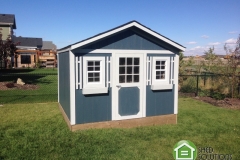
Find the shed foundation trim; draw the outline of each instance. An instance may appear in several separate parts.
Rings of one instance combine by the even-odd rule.
[[[173,114],[169,115],[165,115],[148,117],[131,119],[125,120],[110,121],[100,122],[91,123],[72,125],[71,128],[72,131],[89,129],[93,129],[108,128],[130,128],[144,126],[162,125],[167,124],[177,124],[177,115]]]
[[[101,122],[87,123],[83,124],[71,125],[69,120],[67,116],[62,108],[61,104],[59,104],[59,108],[70,130],[73,131],[89,129],[111,128],[130,128],[144,126],[162,125],[169,124],[177,124],[177,115],[175,114],[164,115],[147,117],[141,118],[129,119],[125,120],[107,121]]]

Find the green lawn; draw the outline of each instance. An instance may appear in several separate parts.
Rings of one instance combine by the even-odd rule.
[[[198,147],[210,147],[214,148],[214,154],[232,154],[234,159],[240,159],[240,111],[215,107],[205,103],[188,98],[179,98],[179,104],[178,125],[173,125],[157,126],[141,127],[129,129],[96,129],[74,132],[70,132],[57,106],[57,103],[33,104],[6,104],[0,108],[0,159],[128,159],[152,159],[169,160],[173,159],[172,154],[172,149],[176,142],[184,139],[192,141]]]
[[[29,69],[20,70],[23,72],[21,72],[9,74],[5,74],[2,76],[0,76],[0,82],[16,82],[18,78],[20,78],[27,84],[32,84],[37,85],[38,88],[33,90],[12,88],[11,90],[1,90],[0,88],[0,104],[15,103],[26,103],[47,102],[57,102],[57,70],[47,69],[37,69],[26,72]]]

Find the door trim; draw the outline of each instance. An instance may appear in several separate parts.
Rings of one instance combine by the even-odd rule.
[[[137,118],[146,117],[146,59],[147,53],[138,53],[136,50],[135,54],[126,52],[127,51],[122,51],[122,53],[117,52],[113,53],[112,54],[112,60],[111,67],[113,71],[111,75],[112,81],[112,120],[119,120]],[[117,59],[119,56],[132,57],[136,57],[136,55],[139,57],[141,57],[142,64],[141,64],[143,68],[142,69],[142,79],[140,84],[139,85],[140,89],[141,87],[142,97],[140,100],[140,110],[141,112],[139,117],[139,115],[121,116],[118,113],[118,107],[117,102],[118,104],[118,98],[116,93],[118,92],[118,88],[116,86],[118,81],[118,77],[117,72],[115,72],[117,65]]]

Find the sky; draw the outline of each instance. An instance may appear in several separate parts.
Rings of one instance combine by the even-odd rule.
[[[52,41],[56,44],[58,49],[90,37],[121,25],[130,21],[135,20],[151,29],[172,40],[186,47],[185,56],[203,55],[210,47],[214,47],[216,54],[226,54],[224,47],[224,43],[235,43],[240,33],[240,0],[0,0],[0,14],[15,14],[17,28],[15,31],[16,36],[43,38],[44,41]]]

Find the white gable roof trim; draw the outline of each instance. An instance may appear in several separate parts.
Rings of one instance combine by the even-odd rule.
[[[103,33],[87,39],[74,44],[68,46],[64,48],[59,50],[58,53],[60,53],[67,48],[71,50],[81,47],[85,45],[93,42],[106,37],[124,30],[134,26],[159,39],[177,48],[182,51],[185,51],[185,47],[184,47],[177,43],[167,38],[152,30],[135,21],[133,21],[126,24],[116,28]]]

